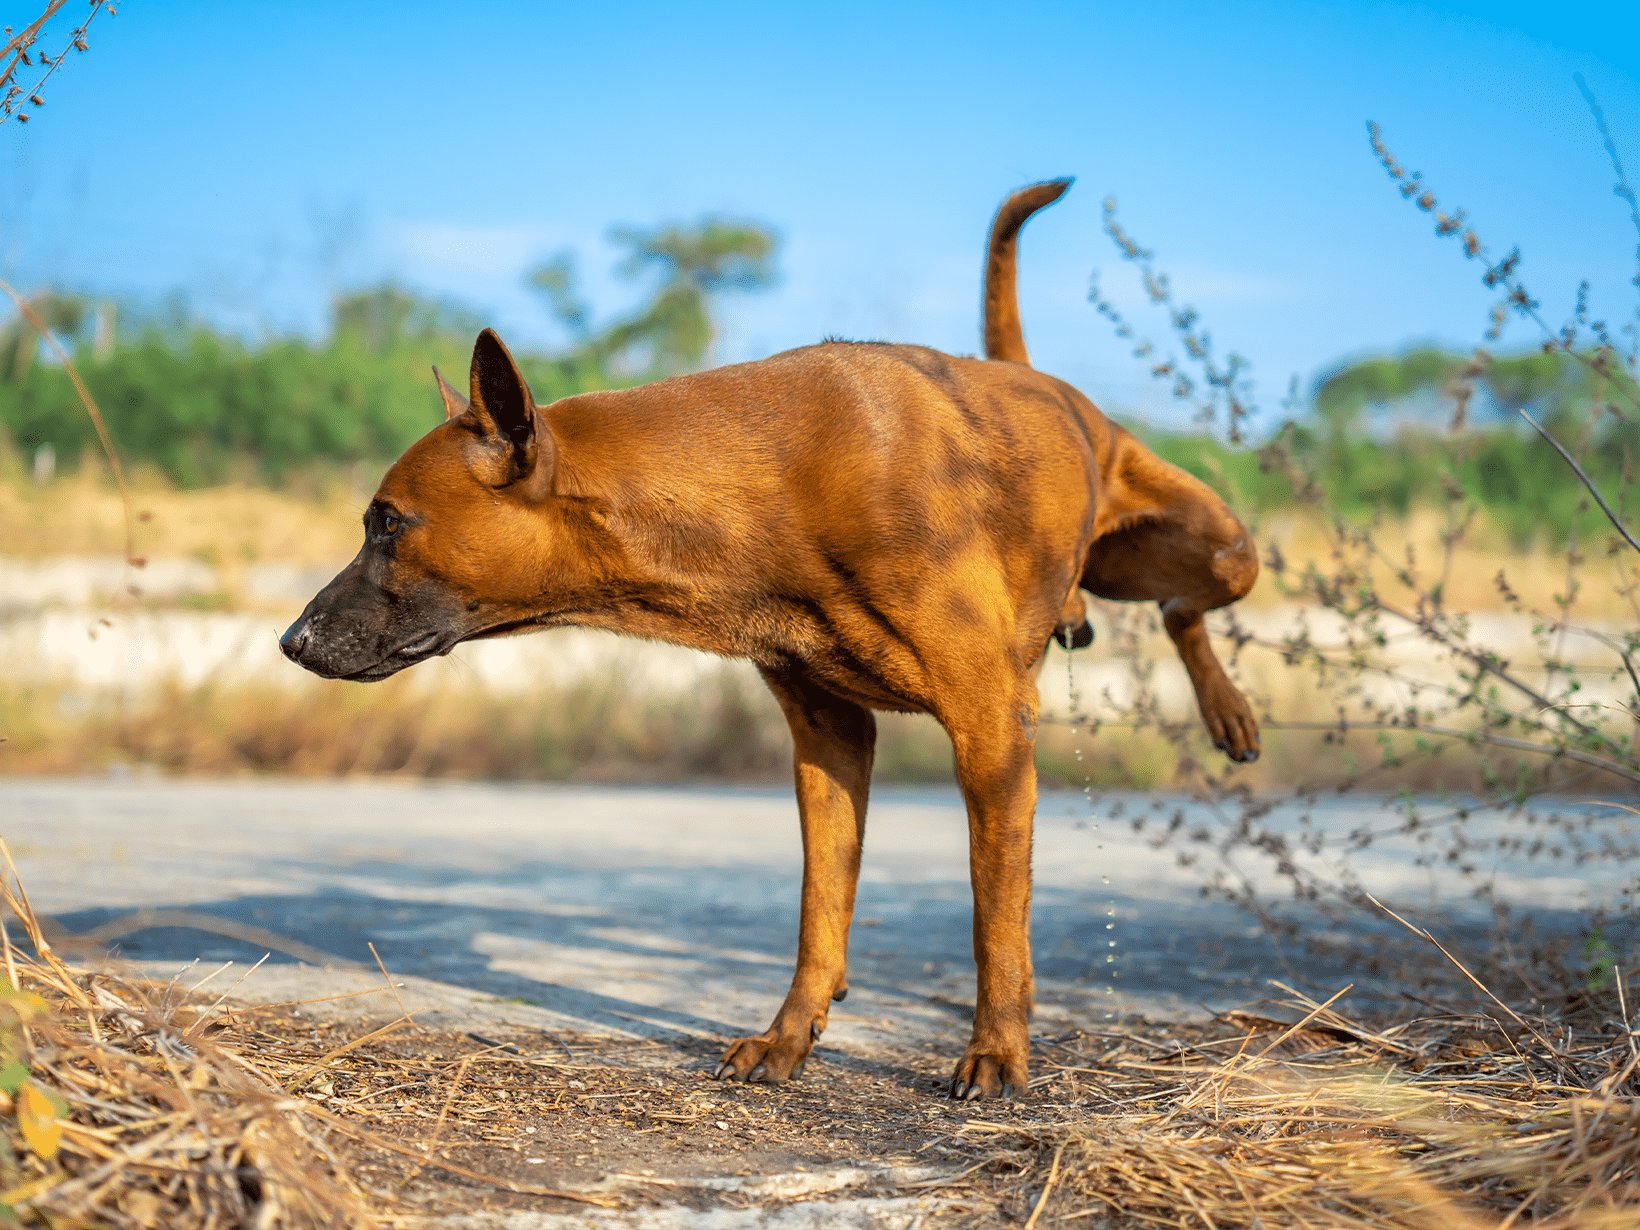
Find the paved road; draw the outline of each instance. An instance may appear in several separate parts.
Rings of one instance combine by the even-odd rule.
[[[254,781],[223,783],[0,780],[0,826],[37,907],[77,934],[144,908],[194,911],[265,929],[346,960],[369,962],[371,941],[392,970],[460,988],[471,1000],[531,1000],[528,1019],[596,1032],[623,1030],[733,1034],[764,1027],[783,994],[795,949],[800,858],[795,806],[788,791]],[[1038,813],[1033,938],[1044,1027],[1136,1012],[1188,1015],[1258,999],[1270,977],[1299,977],[1328,992],[1361,975],[1273,945],[1246,914],[1200,896],[1201,873],[1122,824],[1090,817],[1088,803],[1076,794],[1045,797]],[[974,990],[964,816],[954,790],[888,790],[874,796],[851,955],[851,996],[834,1014],[828,1046],[869,1048],[879,1038],[959,1048]],[[165,968],[190,960],[253,962],[267,947],[184,927],[146,927],[118,940],[123,955]],[[1373,889],[1400,901],[1461,886],[1453,873],[1414,866],[1409,849],[1382,842],[1353,866]],[[1497,875],[1546,909],[1575,905],[1600,878],[1586,869],[1559,879],[1501,863]],[[242,991],[269,1000],[286,994],[296,959],[280,952]],[[1339,829],[1390,818],[1373,800],[1341,801],[1323,818]],[[1152,804],[1124,799],[1130,814]]]

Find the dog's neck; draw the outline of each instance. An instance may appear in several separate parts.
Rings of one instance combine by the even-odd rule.
[[[651,389],[576,396],[537,410],[553,438],[554,471],[548,496],[524,510],[530,525],[520,563],[528,594],[515,605],[520,627],[579,625],[680,644],[718,654],[746,654],[756,634],[746,616],[746,533],[734,522],[735,493],[701,486],[698,465],[703,443],[678,436],[673,417],[631,403],[657,401]]]

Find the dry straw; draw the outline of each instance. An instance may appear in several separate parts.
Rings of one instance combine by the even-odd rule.
[[[9,986],[0,1005],[0,1032],[8,1061],[4,1083],[17,1115],[5,1121],[8,1148],[0,1160],[0,1204],[21,1224],[83,1224],[138,1228],[330,1227],[371,1225],[366,1203],[303,1100],[294,1096],[250,1053],[212,1041],[219,1028],[174,988],[73,969],[52,950],[20,884],[0,882],[0,903],[19,921],[33,954],[5,945]]]
[[[226,994],[210,1002],[170,984],[71,967],[54,949],[23,888],[0,878],[0,908],[21,926],[28,949],[13,946],[10,932],[0,920],[7,983],[0,994],[0,1225],[105,1226],[129,1230],[310,1230],[377,1226],[392,1195],[367,1191],[352,1175],[349,1151],[361,1148],[410,1157],[420,1169],[434,1168],[513,1193],[605,1204],[609,1201],[485,1176],[437,1155],[439,1130],[421,1147],[375,1133],[309,1098],[307,1086],[360,1047],[413,1024],[408,1013],[384,1027],[322,1052],[272,1033],[240,1028],[220,1011]],[[0,854],[16,877],[2,840]],[[459,1083],[445,1097],[446,1115]]]
[[[1219,1018],[1237,1033],[1158,1048],[1131,1035],[1096,1057],[1076,1052],[1088,1038],[1061,1049],[1033,1085],[1093,1084],[1093,1105],[1060,1123],[1025,1125],[974,1120],[964,1130],[971,1142],[994,1144],[993,1164],[1035,1195],[1032,1222],[1245,1230],[1257,1227],[1359,1227],[1500,1230],[1519,1225],[1558,1230],[1603,1230],[1640,1224],[1640,1051],[1622,1016],[1628,1004],[1621,980],[1615,987],[1518,1026],[1470,1013],[1437,1014],[1375,1030],[1289,988],[1279,1007],[1301,1016],[1296,1024],[1240,1012]]]

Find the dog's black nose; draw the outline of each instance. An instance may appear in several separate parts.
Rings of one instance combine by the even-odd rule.
[[[279,643],[282,651],[292,662],[299,662],[304,648],[309,638],[309,633],[304,619],[298,619],[281,637]]]

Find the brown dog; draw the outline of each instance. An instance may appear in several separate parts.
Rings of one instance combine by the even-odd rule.
[[[280,639],[286,656],[324,677],[377,681],[466,640],[576,623],[754,661],[790,722],[805,860],[796,976],[771,1028],[729,1047],[719,1077],[781,1082],[799,1071],[846,986],[846,954],[872,768],[876,710],[930,713],[947,729],[969,815],[978,993],[972,1036],[950,1083],[951,1097],[1014,1096],[1025,1091],[1033,988],[1028,932],[1038,696],[1033,674],[1050,638],[1086,643],[1081,589],[1109,599],[1159,601],[1213,740],[1236,761],[1258,756],[1256,722],[1212,652],[1202,616],[1245,595],[1257,574],[1256,553],[1244,529],[1209,487],[1157,458],[1071,386],[1029,368],[1015,304],[1015,240],[1023,222],[1069,186],[1065,180],[1019,191],[999,211],[991,235],[984,301],[986,362],[908,345],[833,342],[623,391],[586,393],[537,407],[503,343],[488,329],[476,341],[467,398],[438,377],[448,419],[411,447],[386,475],[366,514],[363,549]]]

